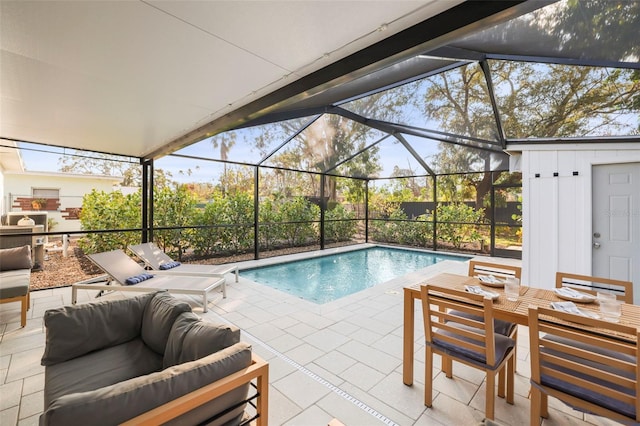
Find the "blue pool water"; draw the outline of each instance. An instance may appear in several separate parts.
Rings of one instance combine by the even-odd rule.
[[[443,260],[466,261],[467,257],[437,254],[426,252],[380,247],[374,247],[354,251],[244,270],[240,271],[240,275],[255,282],[272,287],[310,301],[320,304],[332,301],[409,273],[435,264]]]

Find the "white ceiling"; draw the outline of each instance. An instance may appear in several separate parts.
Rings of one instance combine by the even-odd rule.
[[[142,157],[205,124],[332,63],[456,5],[463,0],[287,1],[96,1],[0,1],[0,137],[5,138]]]

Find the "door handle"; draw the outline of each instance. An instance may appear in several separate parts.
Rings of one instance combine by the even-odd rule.
[[[597,249],[600,248],[601,244],[597,242],[593,242],[593,248]]]

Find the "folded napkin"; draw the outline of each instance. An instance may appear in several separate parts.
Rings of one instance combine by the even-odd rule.
[[[167,262],[159,265],[159,269],[162,270],[166,270],[177,267],[177,266],[181,265],[181,263],[177,261],[170,261],[172,262]]]
[[[551,302],[550,306],[554,309],[557,310],[575,314],[580,314],[580,312],[577,307],[573,302],[567,301],[565,302]]]
[[[596,298],[592,295],[588,294],[577,291],[572,288],[568,287],[564,287],[560,288],[557,288],[553,290],[558,294],[566,297],[570,297],[576,299],[594,299]]]
[[[125,284],[130,285],[136,284],[149,279],[153,278],[154,276],[148,273],[143,273],[141,274],[129,277],[125,280]]]
[[[598,319],[600,318],[598,314],[594,312],[584,309],[579,309],[574,303],[570,301],[564,302],[551,302],[550,305],[553,309],[579,315],[593,318]]]
[[[465,285],[465,290],[468,292],[475,294],[479,294],[492,299],[498,298],[500,294],[489,291],[487,291],[483,289],[479,286],[471,286]]]

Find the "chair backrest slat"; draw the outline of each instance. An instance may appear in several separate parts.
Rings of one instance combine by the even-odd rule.
[[[469,263],[468,276],[475,276],[481,275],[485,276],[492,275],[498,278],[514,277],[520,279],[521,277],[521,268],[514,265],[509,265],[487,262],[471,260]]]
[[[614,293],[618,299],[631,304],[633,303],[633,283],[630,281],[619,280],[601,277],[597,277],[563,272],[556,272],[556,288],[567,287],[572,287],[584,292],[595,294],[599,291],[604,291]]]

